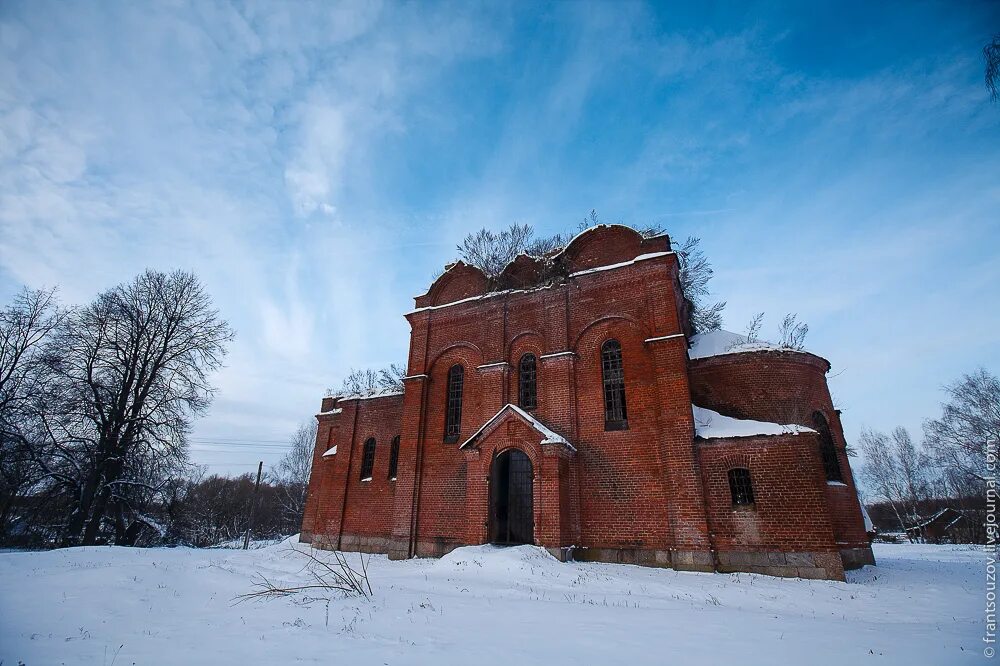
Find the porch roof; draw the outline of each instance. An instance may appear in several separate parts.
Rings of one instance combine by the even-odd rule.
[[[575,447],[564,437],[555,432],[529,413],[515,405],[509,403],[505,405],[470,437],[458,447],[462,449],[471,444],[495,423],[502,419],[508,411],[519,417],[542,436],[541,444],[560,444],[575,452]]]

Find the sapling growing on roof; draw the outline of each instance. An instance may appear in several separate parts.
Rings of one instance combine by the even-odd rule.
[[[467,235],[456,248],[462,261],[481,270],[496,286],[498,278],[508,264],[521,254],[539,258],[548,258],[567,246],[574,236],[566,233],[559,233],[549,236],[537,237],[532,225],[515,223],[504,229],[495,232],[484,228]],[[679,279],[684,296],[692,303],[691,322],[696,333],[720,329],[726,301],[705,302],[710,293],[707,285],[714,274],[711,265],[700,246],[700,238],[689,237],[675,249],[680,267]],[[652,224],[638,227],[619,222],[620,226],[630,226],[647,239],[667,233],[660,225]],[[602,223],[596,210],[591,210],[578,226],[577,232],[581,233]]]
[[[759,339],[759,334],[765,312],[759,312],[752,317],[746,329],[746,343],[756,343]]]
[[[354,369],[345,377],[339,392],[328,389],[327,394],[331,395],[359,397],[368,397],[403,392],[403,386],[402,379],[405,375],[405,365],[394,363],[379,369]]]
[[[808,332],[808,325],[804,323],[800,323],[796,321],[798,315],[790,313],[786,314],[779,329],[779,343],[781,347],[796,350],[802,350],[804,347],[804,341],[805,337]]]

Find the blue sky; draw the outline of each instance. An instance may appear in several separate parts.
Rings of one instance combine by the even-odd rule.
[[[715,296],[728,301],[726,328],[742,331],[753,312],[766,311],[764,334],[773,334],[784,312],[795,312],[811,326],[807,345],[832,361],[831,386],[851,439],[863,428],[918,427],[937,412],[941,385],[980,365],[1000,373],[1000,104],[990,104],[982,82],[981,47],[1000,26],[1000,7],[991,3],[733,3],[485,5],[459,4],[208,3],[176,1],[167,3],[0,3],[0,295],[5,300],[22,285],[59,286],[64,302],[78,303],[148,267],[196,270],[238,333],[210,413],[196,428],[193,458],[215,472],[241,472],[278,459],[281,440],[317,410],[319,399],[350,367],[377,366],[404,359],[408,340],[406,312],[467,231],[524,221],[546,234],[570,229],[594,207],[605,221],[663,224],[673,236],[699,235],[716,268]]]

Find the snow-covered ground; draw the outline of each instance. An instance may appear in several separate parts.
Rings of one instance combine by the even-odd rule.
[[[463,547],[443,559],[394,562],[373,555],[369,568],[375,598],[338,600],[325,604],[302,605],[290,599],[234,604],[234,596],[251,590],[250,577],[256,572],[284,582],[304,581],[303,558],[288,551],[291,541],[255,550],[140,549],[100,547],[37,552],[0,552],[0,664],[230,664],[323,663],[356,664],[582,664],[605,663],[660,664],[957,664],[983,661],[984,553],[957,546],[875,545],[879,566],[851,573],[847,583],[782,579],[753,575],[697,574],[624,565],[560,563],[538,548]]]

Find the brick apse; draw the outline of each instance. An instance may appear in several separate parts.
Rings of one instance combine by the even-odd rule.
[[[603,225],[582,232],[562,250],[540,259],[520,255],[494,280],[461,261],[448,267],[406,316],[412,330],[403,392],[373,396],[338,396],[323,398],[301,539],[321,548],[386,553],[392,558],[442,555],[463,544],[535,543],[562,559],[620,562],[703,571],[741,571],[814,578],[843,579],[845,569],[874,563],[848,458],[839,413],[833,407],[826,380],[830,363],[814,354],[763,345],[723,346],[716,332],[694,336],[678,278],[678,260],[666,235],[647,239],[625,226]]]

